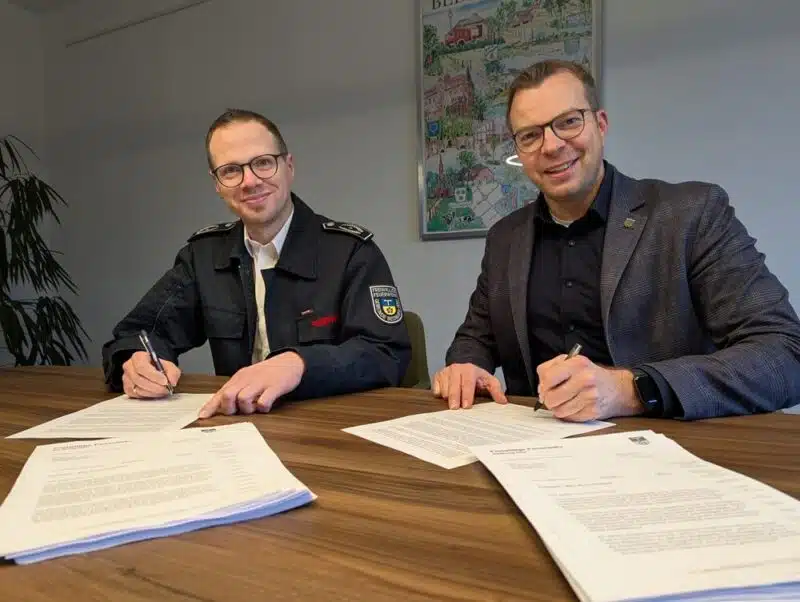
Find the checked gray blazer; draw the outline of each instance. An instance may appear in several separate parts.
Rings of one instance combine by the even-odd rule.
[[[658,371],[673,388],[687,420],[772,411],[800,403],[800,322],[788,299],[788,292],[765,265],[764,258],[730,206],[726,192],[717,185],[700,182],[669,183],[653,179],[635,180],[612,168],[612,198],[606,227],[600,280],[602,320],[614,366],[631,367],[646,365]],[[531,362],[527,321],[527,297],[529,290],[529,270],[533,250],[535,201],[500,220],[489,230],[477,285],[470,298],[467,314],[446,354],[446,364],[471,362],[491,372],[502,366],[509,395],[532,395],[536,367]]]

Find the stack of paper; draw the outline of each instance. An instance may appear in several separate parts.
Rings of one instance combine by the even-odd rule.
[[[746,600],[800,600],[800,502],[764,484],[697,458],[673,441],[649,430],[567,440],[522,442],[472,449],[481,462],[494,474],[540,536],[581,601],[707,600],[731,601]]]
[[[0,556],[21,564],[224,524],[264,517],[310,503],[317,497],[289,472],[269,447],[252,423],[240,423],[226,426],[188,429],[173,432],[144,435],[129,440],[117,438],[38,446],[29,458],[0,510]]]
[[[591,421],[580,423],[569,423],[556,418],[547,410],[534,411],[531,407],[518,404],[499,404],[492,401],[474,405],[471,409],[446,410],[417,414],[375,423],[345,428],[344,431],[387,447],[397,450],[447,469],[463,466],[478,461],[469,447],[508,442],[531,438],[556,439],[585,433],[613,426],[611,422]]]

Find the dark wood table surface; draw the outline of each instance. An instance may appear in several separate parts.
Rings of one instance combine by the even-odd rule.
[[[275,516],[235,525],[218,527],[25,566],[0,565],[0,601],[94,600],[135,601],[335,600],[452,601],[528,600],[553,602],[577,599],[525,518],[486,469],[478,463],[448,471],[341,431],[345,427],[445,408],[428,390],[384,389],[368,393],[284,404],[269,414],[246,417],[216,417],[203,423],[220,424],[251,419],[288,468],[320,497],[313,504]],[[800,499],[800,415],[770,414],[692,422],[615,418],[616,426],[599,433],[648,428],[666,434],[700,457],[755,478]],[[98,368],[0,368],[0,438],[114,396],[104,389]],[[34,446],[52,441],[0,439],[0,500],[5,498]],[[184,375],[179,390],[186,392],[213,392],[225,379],[198,375]],[[512,398],[515,403],[531,404],[529,399]]]

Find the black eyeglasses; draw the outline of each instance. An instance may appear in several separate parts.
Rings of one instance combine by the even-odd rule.
[[[224,164],[211,171],[214,176],[221,185],[232,188],[240,185],[244,177],[244,168],[249,166],[254,175],[261,179],[267,179],[273,177],[277,171],[278,167],[278,158],[289,154],[285,152],[276,154],[265,154],[255,157],[248,162],[242,164],[232,163]]]
[[[524,128],[512,134],[517,151],[527,153],[534,152],[540,149],[543,143],[545,130],[548,126],[556,137],[566,141],[574,138],[581,134],[585,126],[585,112],[594,112],[594,108],[572,109],[559,115],[549,122],[541,125]]]

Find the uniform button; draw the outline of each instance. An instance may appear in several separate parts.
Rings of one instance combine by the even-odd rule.
[[[569,240],[568,242],[568,246],[573,247],[575,246],[575,241],[573,240]]]
[[[573,281],[571,280],[567,280],[565,283],[566,287],[571,288],[573,285]]]
[[[574,332],[575,328],[576,327],[572,324],[569,324],[567,328],[568,332]]]

